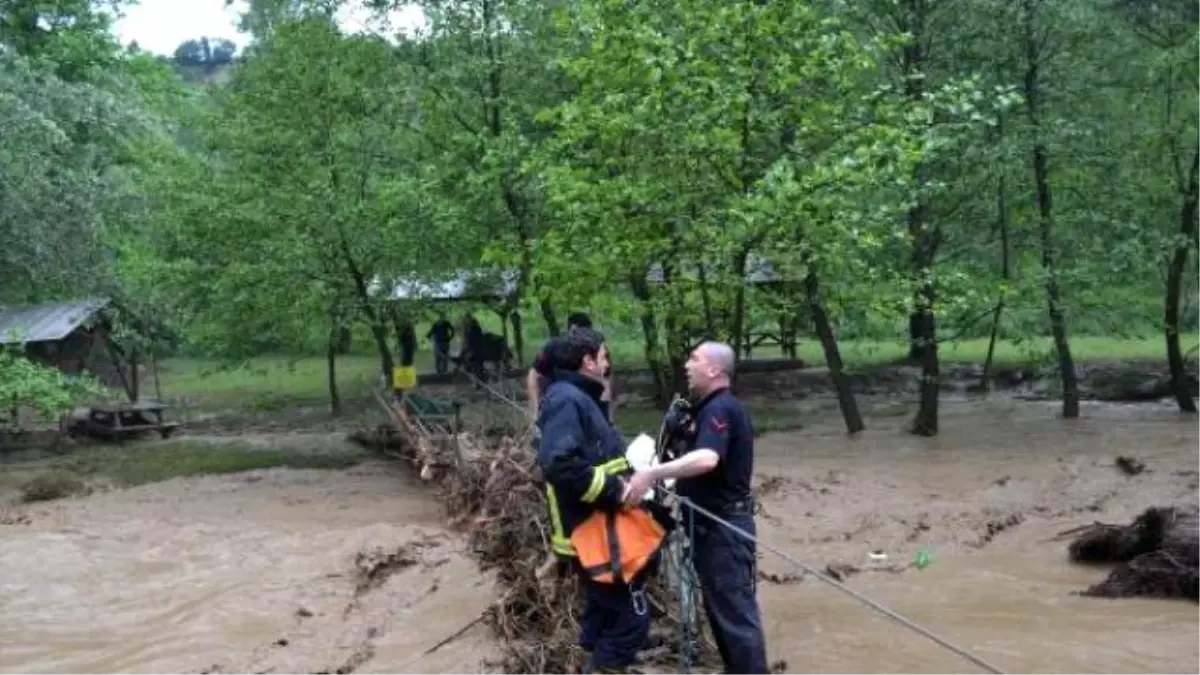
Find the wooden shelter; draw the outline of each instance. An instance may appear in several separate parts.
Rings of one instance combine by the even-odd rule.
[[[409,315],[407,324],[397,318],[407,315],[407,308],[424,304],[439,306],[454,304],[484,306],[495,312],[501,318],[502,338],[506,347],[510,342],[510,325],[518,343],[515,350],[518,360],[523,362],[520,317],[517,311],[520,271],[516,269],[499,269],[480,268],[453,270],[439,277],[422,277],[412,276],[392,278],[387,282],[379,278],[373,279],[368,290],[369,294],[391,306],[397,321],[397,330],[403,362],[405,341],[415,344],[415,335],[410,334],[412,321]],[[465,326],[459,325],[460,334],[465,334]]]
[[[23,345],[26,357],[39,364],[57,369],[67,374],[89,373],[105,386],[125,389],[128,394],[137,389],[132,385],[131,368],[112,339],[113,325],[104,311],[111,302],[106,298],[90,298],[79,300],[52,302],[28,306],[6,308],[0,312],[0,345]]]
[[[778,331],[757,330],[753,327],[747,327],[741,349],[741,358],[751,359],[753,349],[763,346],[777,346],[785,358],[796,359],[797,346],[800,321],[793,311],[780,311],[777,317]],[[746,259],[743,283],[767,294],[785,295],[795,293],[797,284],[791,283],[780,274],[770,260],[759,254],[750,253]],[[677,272],[677,281],[700,283],[704,279],[702,267],[686,261]],[[649,284],[657,285],[667,283],[663,264],[655,263],[647,272],[646,279]],[[689,336],[689,343],[696,336]]]
[[[87,432],[118,439],[147,430],[157,430],[165,437],[179,425],[163,421],[163,411],[168,407],[156,401],[140,400],[138,356],[136,349],[123,349],[114,338],[114,304],[108,298],[88,298],[83,300],[60,301],[0,310],[0,346],[21,345],[26,357],[38,364],[56,369],[68,375],[89,374],[106,387],[123,390],[129,403],[125,404],[93,406],[83,426]]]

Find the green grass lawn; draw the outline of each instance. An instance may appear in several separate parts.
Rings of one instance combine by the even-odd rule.
[[[254,359],[245,367],[222,370],[218,361],[198,359],[168,359],[160,365],[160,375],[164,398],[221,404],[226,402],[268,410],[295,400],[320,401],[328,395],[324,357],[307,357],[262,357]],[[1138,339],[1120,339],[1084,336],[1073,338],[1070,343],[1076,361],[1166,359],[1163,337],[1156,335]],[[856,341],[840,344],[842,357],[849,369],[862,369],[898,361],[907,354],[905,343]],[[379,379],[378,360],[374,355],[354,355],[339,357],[337,364],[339,386],[344,396],[356,396]],[[998,343],[995,356],[996,364],[1005,365],[1046,360],[1051,351],[1050,339],[1042,338],[1020,343]],[[986,356],[987,341],[980,339],[941,344],[940,353],[943,363],[981,363]],[[615,342],[612,347],[615,368],[622,370],[645,368],[639,344],[632,340]],[[798,355],[811,367],[824,366],[824,357],[816,340],[805,340],[798,347]],[[426,345],[416,361],[419,372],[432,372],[432,358]],[[778,349],[761,349],[754,352],[754,358],[780,358]],[[1197,335],[1191,334],[1182,338],[1185,350],[1196,343]],[[533,355],[532,345],[527,351],[527,359]]]
[[[0,488],[19,490],[20,498],[33,501],[84,493],[96,485],[121,487],[138,485],[179,476],[230,473],[270,467],[341,468],[362,460],[361,456],[278,447],[254,447],[241,441],[216,443],[185,438],[167,442],[144,441],[123,446],[84,449],[68,457],[21,471],[10,470],[1,476]],[[243,411],[274,412],[299,403],[323,406],[327,395],[325,363],[321,356],[297,358],[269,357],[253,359],[245,368],[221,369],[218,361],[195,359],[170,359],[161,364],[160,375],[164,398],[189,405],[231,407]],[[1139,339],[1076,337],[1070,345],[1078,362],[1106,360],[1164,360],[1163,339],[1158,335]],[[348,405],[358,405],[362,393],[379,378],[377,359],[371,355],[352,355],[338,359],[339,386]],[[906,344],[883,342],[849,342],[840,346],[849,369],[862,369],[895,362],[906,355]],[[1030,362],[1047,363],[1051,345],[1047,338],[1019,344],[999,343],[995,357],[998,364]],[[762,432],[794,428],[800,419],[793,407],[765,402],[755,410],[756,427]],[[629,406],[618,409],[618,424],[626,433],[655,432],[661,419],[661,410]],[[984,359],[987,345],[985,340],[971,340],[941,345],[942,362],[978,363]],[[623,369],[642,368],[638,343],[631,341],[613,345],[616,367]],[[823,366],[824,358],[816,341],[806,341],[799,346],[800,355],[811,367]],[[422,372],[432,371],[427,352],[417,363]],[[760,350],[754,355],[759,358],[778,358],[778,350]],[[1197,335],[1184,336],[1185,350],[1196,344]]]

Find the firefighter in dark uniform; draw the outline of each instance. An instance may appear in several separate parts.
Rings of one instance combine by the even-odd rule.
[[[625,478],[632,473],[624,456],[624,442],[620,433],[609,422],[599,406],[608,359],[602,336],[589,328],[577,328],[557,338],[547,351],[549,382],[541,398],[537,426],[541,431],[536,460],[547,484],[553,552],[562,559],[573,560],[577,555],[571,537],[575,529],[596,512],[612,513],[621,509],[627,486]],[[589,578],[576,559],[571,565],[581,576],[587,599],[581,621],[580,644],[590,655],[583,672],[622,672],[631,665],[649,635],[650,619],[644,591],[645,574],[624,583],[601,583]]]
[[[693,350],[685,367],[692,401],[685,428],[672,431],[676,438],[683,437],[684,455],[632,475],[626,500],[631,503],[660,481],[676,478],[676,493],[751,535],[756,535],[751,488],[753,468],[753,429],[747,409],[728,390],[735,363],[734,351],[725,343],[704,342]],[[727,673],[768,673],[764,634],[756,596],[756,544],[709,518],[685,507],[683,527],[691,526],[693,562],[702,587],[705,610]]]

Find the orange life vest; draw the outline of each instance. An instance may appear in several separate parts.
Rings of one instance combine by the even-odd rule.
[[[612,513],[597,511],[576,527],[569,537],[582,568],[589,578],[600,583],[619,584],[631,582],[643,570],[660,548],[666,536],[666,530],[647,509],[640,507],[624,508]]]

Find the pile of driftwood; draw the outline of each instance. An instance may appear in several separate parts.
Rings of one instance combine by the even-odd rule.
[[[1127,526],[1098,523],[1062,533],[1075,537],[1069,547],[1070,560],[1079,563],[1118,563],[1105,580],[1086,589],[1081,595],[1104,597],[1121,597],[1140,596],[1200,600],[1200,588],[1198,584],[1198,565],[1200,553],[1200,514],[1196,506],[1149,508]]]
[[[422,471],[422,477],[439,484],[450,519],[469,534],[471,548],[482,569],[495,572],[501,597],[489,610],[485,620],[505,644],[504,662],[493,665],[509,673],[578,672],[585,656],[577,644],[582,596],[575,574],[556,564],[550,552],[548,516],[544,490],[530,444],[507,435],[460,433],[452,443],[407,442],[398,444],[403,455]],[[654,628],[647,648],[641,652],[641,666],[659,671],[676,669],[682,646],[676,608],[679,600],[659,574],[647,587]],[[716,672],[720,661],[708,640],[689,644],[693,670]]]

